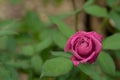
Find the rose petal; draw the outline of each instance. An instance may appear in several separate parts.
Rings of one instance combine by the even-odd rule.
[[[101,51],[102,47],[102,45],[100,41],[93,36],[90,37],[92,37],[93,47],[94,49],[93,50],[97,53],[99,53]]]
[[[87,62],[91,64],[91,63],[95,62],[98,56],[99,55],[95,55],[92,59],[88,60]]]
[[[84,31],[78,31],[80,32],[75,32],[77,33],[72,36],[71,44],[74,44],[74,41],[78,38],[82,37],[83,35],[88,34]]]
[[[85,34],[88,33],[82,30],[77,32],[79,34]]]
[[[71,36],[67,42],[65,47],[64,50],[66,52],[70,51],[72,46],[71,42],[77,38],[77,34],[75,34]]]
[[[91,34],[97,39],[101,42],[103,37],[101,37],[103,36],[97,33],[92,31],[93,32],[88,32]]]
[[[86,57],[87,55],[88,56],[92,50],[92,43],[91,38],[88,42],[88,46],[86,48],[81,46],[80,45],[78,49],[79,55],[81,55]],[[86,56],[85,56],[85,55],[86,55]]]
[[[71,59],[74,65],[77,66],[79,65],[80,61],[78,61],[74,56],[72,57],[71,58]]]
[[[70,51],[71,49],[71,42],[72,38],[70,38],[67,42],[65,47],[64,50],[66,52]]]
[[[74,35],[71,41],[72,46],[73,46],[76,40],[76,39],[81,38],[77,35]]]
[[[72,54],[78,59],[84,59],[84,58],[80,56],[77,52],[72,49]]]
[[[93,59],[96,54],[94,51],[92,54],[91,52],[91,55],[87,58],[80,61],[80,62],[84,64],[85,63],[88,61]]]

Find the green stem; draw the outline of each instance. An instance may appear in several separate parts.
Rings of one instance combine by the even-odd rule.
[[[78,27],[78,19],[79,13],[76,13],[75,16],[75,31],[77,32],[79,30]],[[77,8],[76,7],[75,0],[71,0],[72,2],[73,8],[75,12]]]
[[[101,30],[103,33],[103,37],[105,38],[106,37],[105,30],[107,28],[108,24],[108,17],[104,18],[101,24]]]

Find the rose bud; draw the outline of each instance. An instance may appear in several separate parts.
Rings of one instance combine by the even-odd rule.
[[[72,60],[74,65],[77,66],[80,64],[78,63],[84,63],[82,64],[87,63],[92,63],[96,61],[97,57],[99,54],[102,48],[102,42],[101,44],[102,40],[102,35],[98,34],[97,33],[92,31],[93,32],[91,32],[80,31],[76,33],[70,37],[66,44],[66,46],[64,50],[66,52],[71,51],[73,55],[71,59]]]

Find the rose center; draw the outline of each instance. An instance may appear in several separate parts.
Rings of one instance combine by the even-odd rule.
[[[79,45],[82,47],[87,47],[88,45],[88,43],[84,41],[85,42],[83,42]]]

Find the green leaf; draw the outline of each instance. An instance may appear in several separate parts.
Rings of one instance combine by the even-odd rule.
[[[58,5],[59,5],[65,0],[55,0],[54,2]]]
[[[10,0],[11,4],[16,5],[22,0]]]
[[[98,17],[107,17],[108,14],[106,8],[101,7],[96,5],[92,5],[90,6],[84,7],[85,12],[91,15]]]
[[[78,67],[80,70],[89,76],[94,80],[107,80],[105,76],[100,76],[100,72],[96,67],[95,65],[91,64],[80,64]]]
[[[31,60],[31,64],[32,68],[36,71],[35,72],[39,73],[41,70],[43,62],[41,58],[42,57],[40,57],[37,55],[36,55],[32,57]]]
[[[111,36],[106,38],[103,42],[103,49],[107,49],[116,50],[120,49],[120,33],[117,33]]]
[[[0,23],[0,36],[11,35],[16,34],[18,33],[14,30],[17,30],[19,28],[20,24],[19,22],[15,20],[10,19],[8,20],[1,20]]]
[[[110,55],[103,51],[102,51],[99,56],[98,59],[99,64],[103,71],[108,74],[113,76],[113,74],[114,76],[116,72],[115,69],[115,65],[113,60]]]
[[[120,71],[117,71],[115,76],[118,77],[120,77]]]
[[[64,19],[69,17],[72,16],[73,16],[81,12],[82,10],[83,9],[79,9],[68,13],[64,13],[55,15],[54,16],[60,19]]]
[[[5,69],[5,68],[0,66],[0,80],[11,80],[10,77],[9,71]]]
[[[23,46],[21,50],[21,54],[25,55],[26,56],[31,56],[35,53],[34,46]]]
[[[25,70],[30,68],[30,65],[28,60],[22,60],[16,63],[16,65],[17,67]]]
[[[47,60],[43,66],[42,73],[41,72],[41,77],[45,76],[49,76],[54,77],[59,76],[65,74],[66,74],[71,70],[73,66],[72,61],[63,57],[59,57],[55,58],[52,59],[48,60]]]
[[[112,11],[109,16],[110,20],[111,18],[115,24],[115,27],[119,29],[120,29],[120,22],[119,24],[120,18],[120,14],[114,11]]]
[[[120,60],[120,50],[115,50],[114,52],[117,59]]]
[[[14,53],[16,50],[17,44],[16,39],[12,36],[8,36],[7,45],[7,47],[8,51]]]
[[[0,57],[0,61],[3,62],[9,61],[11,58],[11,54],[9,54],[6,52],[1,52]]]
[[[51,33],[54,31],[49,28],[47,29],[45,29],[40,32],[39,39],[44,41],[46,39],[49,37],[51,37]]]
[[[118,6],[113,10],[116,12],[120,14],[120,6]]]
[[[49,47],[52,43],[52,39],[49,37],[47,38],[36,45],[35,46],[35,50],[36,52],[40,52],[45,49]]]
[[[95,0],[89,0],[85,3],[84,7],[87,7],[93,4]]]
[[[58,31],[59,32],[55,31],[57,32],[54,32],[53,36],[53,40],[57,46],[58,45],[60,48],[64,49],[65,45],[67,41],[67,38],[62,34]]]
[[[70,58],[72,55],[71,54],[60,51],[53,51],[51,52],[53,56],[64,57]]]
[[[0,50],[4,50],[8,48],[7,47],[8,36],[3,36],[1,37],[0,38]]]
[[[56,34],[57,30],[56,32],[56,29],[51,28],[47,28],[45,29],[44,29],[40,32],[39,39],[44,41],[46,39],[51,38],[49,39],[53,40],[53,35]]]
[[[1,36],[12,35],[17,34],[17,32],[13,31],[0,31],[0,38]]]
[[[107,0],[107,5],[111,7],[114,7],[112,6],[116,5],[116,3],[120,0]]]
[[[35,42],[36,40],[33,38],[34,37],[29,34],[25,33],[24,34],[20,34],[20,37],[18,34],[19,37],[16,38],[18,45],[26,45],[27,43],[27,45]]]
[[[9,66],[7,66],[9,68],[5,68],[7,67],[5,66],[0,66],[0,80],[18,80],[18,76],[17,71],[13,68]]]
[[[52,22],[57,25],[59,30],[67,37],[69,37],[75,33],[75,31],[73,30],[66,24],[61,20],[59,18],[52,16],[49,17]]]
[[[18,20],[6,19],[8,20],[1,20],[0,23],[0,31],[13,31],[18,30],[20,26],[20,22],[16,21]]]
[[[28,30],[32,32],[36,32],[37,30],[37,32],[41,31],[44,27],[44,25],[42,21],[41,22],[40,17],[37,13],[30,11],[29,10],[26,14],[25,19],[25,25],[27,26]]]
[[[11,78],[9,79],[12,80],[18,80],[19,79],[17,70],[12,67],[8,66],[7,65],[7,70],[8,70]]]
[[[20,69],[18,68],[22,69],[26,70],[26,69],[30,68],[30,65],[28,60],[22,60],[20,61],[16,61],[18,62],[13,61],[9,61],[4,64],[6,64],[14,68],[17,68]]]

